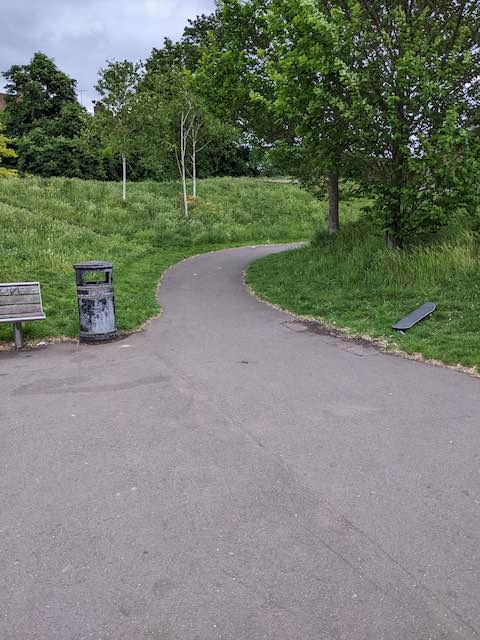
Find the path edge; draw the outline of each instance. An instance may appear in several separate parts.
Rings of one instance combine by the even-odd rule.
[[[274,303],[260,295],[246,280],[248,270],[253,263],[266,257],[262,256],[249,263],[242,273],[243,286],[248,293],[259,302],[285,314],[297,321],[316,325],[320,332],[347,342],[361,343],[384,354],[414,361],[440,368],[452,370],[480,380],[480,371],[475,367],[467,367],[463,365],[452,365],[436,359],[427,358],[420,353],[409,353],[401,350],[395,342],[358,333],[346,326],[338,326],[328,322],[324,318],[307,315],[301,315]],[[284,249],[287,251],[292,249]]]

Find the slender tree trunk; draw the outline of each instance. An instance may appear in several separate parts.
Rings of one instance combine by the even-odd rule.
[[[188,200],[187,193],[186,170],[186,161],[187,139],[187,134],[185,128],[186,118],[182,112],[181,129],[181,167],[182,181],[183,195],[184,213],[187,218],[188,216]]]
[[[127,175],[126,158],[123,154],[122,156],[122,195],[123,201],[126,201],[126,185]]]
[[[183,209],[185,217],[188,217],[188,205],[187,182],[187,161],[188,145],[194,124],[194,115],[189,122],[189,118],[192,111],[192,107],[190,104],[186,112],[182,110],[180,121],[180,145],[175,147],[175,152],[178,168],[182,183],[182,187],[183,193],[182,197],[183,201]],[[196,174],[194,180],[194,188],[196,193]]]
[[[338,232],[340,227],[339,216],[339,180],[338,175],[332,172],[328,172],[328,199],[329,203],[328,224],[328,234],[332,235]]]
[[[196,165],[196,139],[195,134],[192,139],[192,170],[193,192],[193,197],[196,198],[197,192],[197,188]]]
[[[187,218],[188,216],[188,199],[187,190],[186,171],[185,162],[183,159],[182,171],[182,175],[183,195],[183,199],[184,213]]]

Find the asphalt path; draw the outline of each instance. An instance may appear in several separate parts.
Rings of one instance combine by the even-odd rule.
[[[461,373],[381,353],[372,347],[326,335],[254,299],[244,288],[241,274],[250,261],[283,248],[279,246],[227,250],[186,260],[167,272],[158,296],[164,312],[145,331],[115,343],[97,346],[62,344],[32,351],[0,353],[0,638],[4,640],[413,640],[478,638],[480,629],[480,381]]]

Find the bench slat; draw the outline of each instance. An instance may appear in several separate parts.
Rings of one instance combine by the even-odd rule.
[[[4,296],[0,296],[0,306],[22,304],[40,304],[41,301],[39,293],[34,295],[26,295]]]
[[[0,316],[17,316],[25,314],[34,314],[39,315],[43,313],[42,306],[38,303],[37,304],[15,305],[8,305],[0,306]]]
[[[20,295],[28,295],[39,294],[40,290],[40,285],[36,283],[19,284],[11,283],[8,284],[0,283],[0,299],[4,296],[6,297]]]

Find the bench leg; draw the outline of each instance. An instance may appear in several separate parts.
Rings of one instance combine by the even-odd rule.
[[[16,349],[22,349],[24,344],[23,337],[22,323],[18,322],[13,324],[14,335],[15,345]]]

